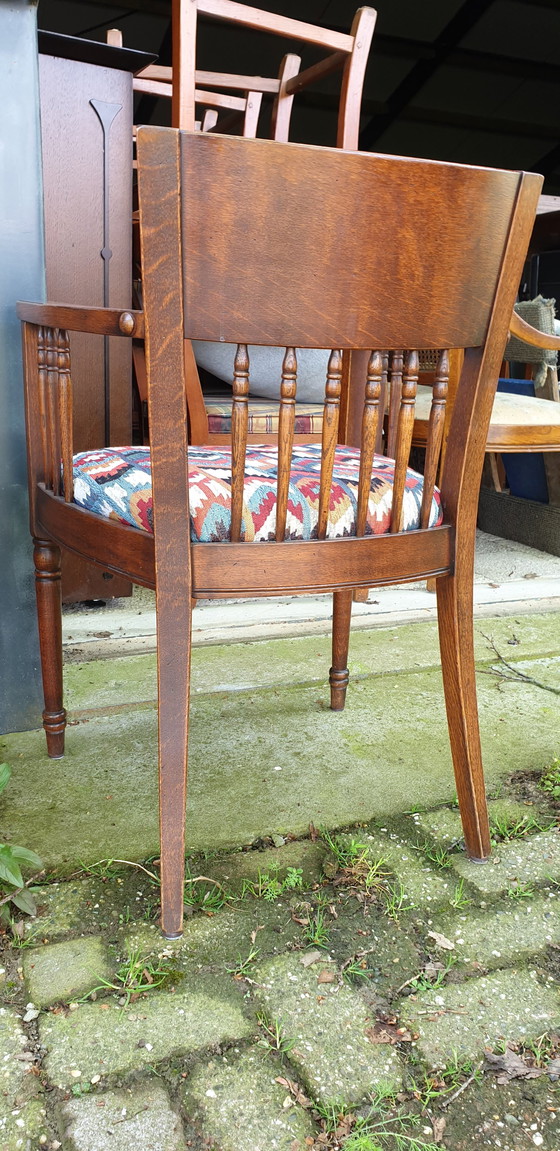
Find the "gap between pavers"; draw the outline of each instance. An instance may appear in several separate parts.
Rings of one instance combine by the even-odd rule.
[[[327,1105],[342,1100],[347,1104],[365,1102],[377,1085],[385,1084],[397,1091],[402,1084],[402,1067],[399,1057],[389,1044],[371,1043],[366,1030],[375,1023],[375,1012],[369,1010],[360,995],[338,980],[336,966],[328,961],[328,955],[305,967],[305,955],[285,955],[259,965],[254,972],[256,999],[273,1025],[277,1021],[285,1038],[288,1056],[311,1096],[317,1101]]]
[[[27,1037],[21,1024],[21,1018],[14,1009],[0,1006],[0,1149],[8,1151],[15,1151],[19,1148],[36,1146],[39,1138],[46,1133],[45,1110],[39,1095],[39,1082],[29,1069],[33,1066],[33,1054],[29,1052],[30,1060],[19,1058],[26,1053],[28,1045]]]
[[[128,1089],[106,1092],[67,1101],[60,1106],[58,1113],[59,1128],[64,1151],[145,1151],[150,1147],[162,1151],[184,1151],[185,1145],[181,1120],[171,1106],[167,1093],[158,1082],[145,1081]]]
[[[535,972],[511,969],[468,980],[462,984],[446,986],[402,999],[399,1010],[400,1018],[420,1034],[415,1046],[421,1058],[432,1068],[443,1068],[456,1059],[460,1061],[482,1059],[485,1048],[492,1048],[503,1040],[516,1042],[534,1038],[560,1025],[560,999],[556,988],[540,984]]]
[[[139,1003],[120,1008],[109,1002],[86,1003],[65,1014],[42,1016],[39,1022],[40,1039],[47,1051],[45,1066],[51,1082],[62,1088],[89,1081],[96,1075],[104,1076],[135,1071],[174,1056],[183,1056],[224,1043],[244,1038],[254,1032],[254,1024],[245,1016],[239,1002],[240,997],[234,982],[214,977],[210,980],[197,977],[186,987],[187,979],[181,981],[180,990],[155,992]]]
[[[278,1078],[290,1077],[291,1072],[271,1055],[253,1048],[243,1052],[230,1052],[198,1067],[187,1080],[183,1094],[183,1100],[186,1111],[201,1128],[205,1137],[217,1143],[221,1151],[293,1151],[295,1141],[297,1146],[303,1148],[306,1138],[312,1138],[317,1131],[308,1111],[294,1101],[287,1087],[277,1083]]]

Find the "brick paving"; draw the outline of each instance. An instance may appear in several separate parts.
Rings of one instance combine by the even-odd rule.
[[[6,946],[0,990],[0,1151],[128,1151],[129,1146],[148,1151],[305,1151],[309,1147],[339,1148],[375,1103],[377,1117],[391,1114],[382,1107],[403,1107],[420,1148],[479,1151],[489,1133],[503,1151],[558,1151],[560,1136],[558,1089],[546,1070],[560,1043],[560,998],[555,977],[560,937],[560,833],[552,828],[496,847],[494,861],[483,868],[470,865],[460,853],[458,813],[447,808],[343,833],[337,843],[360,864],[337,862],[321,840],[240,853],[207,862],[208,893],[232,894],[224,906],[189,907],[183,940],[171,944],[162,939],[155,923],[153,887],[135,870],[59,883],[40,893],[38,916],[26,924],[23,950]],[[499,1087],[490,1072],[470,1083],[469,1075],[483,1067],[485,1049],[503,1051],[508,1040],[524,1058],[531,1043],[541,1050],[538,1117],[533,1121],[514,1084]],[[122,961],[140,958],[144,991],[125,986]],[[457,1127],[462,1106],[475,1108],[468,1135]],[[289,868],[302,867],[301,887],[285,883]],[[440,1100],[421,1096],[428,1083],[440,1083]],[[448,1110],[441,1105],[453,1087],[461,1093]],[[379,867],[368,887],[366,859]],[[377,1145],[394,1151],[394,1141],[380,1138]]]

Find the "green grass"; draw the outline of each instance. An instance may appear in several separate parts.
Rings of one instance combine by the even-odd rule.
[[[496,843],[509,842],[524,838],[533,833],[547,830],[555,825],[555,820],[540,822],[531,815],[517,817],[509,815],[497,815],[490,821],[490,830],[492,842]]]
[[[401,913],[413,909],[414,905],[409,899],[401,882],[398,880],[392,883],[387,883],[381,893],[384,906],[384,913],[391,919],[397,922]]]
[[[162,985],[169,977],[170,973],[167,967],[158,967],[148,958],[142,955],[138,949],[130,951],[117,970],[112,980],[106,980],[98,976],[99,982],[83,999],[87,999],[103,990],[116,992],[122,1001],[122,1006],[128,1007],[132,997],[154,990]]]
[[[519,900],[524,899],[529,899],[534,897],[535,893],[533,886],[529,883],[521,883],[519,882],[514,885],[509,887],[506,892],[506,896],[511,899]]]
[[[235,966],[226,968],[227,973],[239,977],[245,976],[250,971],[260,954],[260,948],[251,948],[244,960],[241,955],[238,955],[238,960]]]
[[[184,904],[196,910],[212,914],[220,910],[232,899],[219,882],[205,876],[193,876],[187,860],[184,890]]]
[[[457,910],[461,910],[472,904],[473,900],[464,894],[464,880],[460,879],[456,886],[454,892],[449,901],[451,905]]]
[[[262,1031],[262,1036],[257,1042],[257,1046],[266,1053],[275,1053],[279,1055],[281,1060],[288,1056],[295,1044],[295,1039],[290,1039],[286,1034],[280,1021],[276,1018],[271,1017],[265,1012],[259,1012],[257,1015],[257,1022]]]
[[[328,948],[330,933],[330,925],[326,919],[324,910],[320,907],[309,917],[308,924],[304,927],[303,935],[306,943],[324,949]]]
[[[450,853],[446,848],[441,845],[435,845],[425,842],[419,849],[423,854],[425,859],[436,867],[441,870],[449,869],[451,865]]]

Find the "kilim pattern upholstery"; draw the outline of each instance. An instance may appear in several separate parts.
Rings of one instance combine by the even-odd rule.
[[[74,501],[93,513],[153,532],[151,465],[149,450],[143,446],[83,452],[74,457]],[[223,542],[230,538],[231,504],[231,451],[217,447],[195,447],[189,449],[189,476],[191,539],[197,542]],[[241,538],[252,543],[275,539],[277,450],[275,446],[250,445],[247,449]],[[317,526],[321,462],[321,444],[294,445],[289,491],[286,539],[307,540],[317,538]],[[356,449],[338,447],[336,451],[330,500],[327,536],[336,539],[355,533],[360,452]],[[372,472],[366,534],[384,534],[390,530],[394,461],[376,455]],[[403,531],[419,529],[424,478],[409,468],[406,481]],[[442,519],[440,495],[436,488],[432,502],[430,526],[440,525]]]

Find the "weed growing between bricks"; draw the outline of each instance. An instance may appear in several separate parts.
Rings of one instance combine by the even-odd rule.
[[[177,943],[167,943],[158,935],[158,860],[136,865],[107,859],[36,889],[37,916],[18,920],[1,936],[0,1045],[9,1055],[0,1064],[0,1149],[91,1151],[148,1145],[148,1122],[157,1119],[161,1150],[214,1148],[218,1151],[303,1151],[312,1147],[335,1151],[473,1151],[496,1145],[504,1151],[557,1151],[560,1147],[560,903],[560,840],[554,763],[543,778],[518,777],[491,806],[495,845],[493,862],[475,870],[464,860],[457,810],[447,807],[336,832],[311,830],[305,841],[277,835],[234,855],[190,858],[187,876],[185,936]]]

